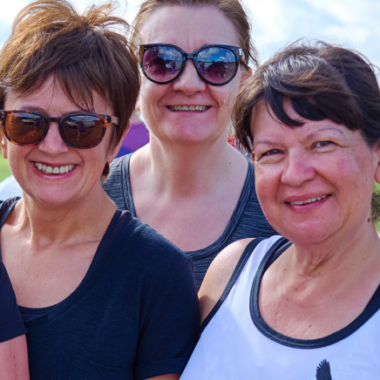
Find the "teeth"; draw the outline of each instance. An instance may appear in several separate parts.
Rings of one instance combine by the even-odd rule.
[[[195,111],[202,112],[208,109],[210,107],[206,106],[196,105],[198,106],[169,106],[169,109],[173,111]]]
[[[326,196],[324,196],[316,198],[312,198],[308,200],[296,202],[290,202],[291,205],[298,205],[307,204],[322,200],[322,199],[326,198],[327,194]]]
[[[63,174],[68,172],[72,170],[76,166],[74,165],[66,165],[57,167],[47,166],[40,163],[35,162],[34,164],[37,169],[46,174]]]

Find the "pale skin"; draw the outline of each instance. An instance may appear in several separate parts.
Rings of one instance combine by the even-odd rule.
[[[317,122],[307,121],[303,127],[291,129],[270,116],[264,106],[260,105],[255,108],[251,127],[254,138],[254,156],[257,192],[265,214],[272,226],[294,243],[266,270],[261,283],[259,297],[260,312],[267,324],[280,333],[297,339],[318,339],[329,335],[344,328],[361,314],[380,283],[380,243],[371,216],[371,197],[374,180],[380,181],[380,147],[368,147],[358,131],[351,131],[328,120]],[[222,293],[242,252],[251,239],[236,242],[224,250],[211,265],[200,291],[201,312],[203,320],[212,309]],[[284,108],[291,117],[298,117],[287,102]],[[295,204],[313,198],[323,198],[313,202],[302,204]]]
[[[214,243],[223,233],[234,211],[242,190],[248,169],[248,164],[245,158],[227,143],[227,131],[235,98],[240,85],[248,73],[240,66],[235,78],[228,84],[218,87],[209,85],[199,78],[192,61],[188,61],[182,75],[174,82],[164,85],[155,84],[143,76],[140,96],[137,107],[141,112],[150,130],[150,144],[133,154],[130,164],[130,174],[133,199],[137,217],[143,222],[148,224],[184,251],[192,251],[202,249]],[[140,34],[144,43],[166,43],[178,46],[187,52],[193,52],[202,46],[208,44],[221,44],[239,46],[237,33],[232,23],[218,10],[211,7],[183,7],[177,6],[160,8],[145,21]],[[168,107],[174,105],[197,105],[210,106],[205,112],[173,112]]]
[[[34,146],[22,147],[11,144],[3,135],[1,147],[4,157],[8,159],[12,171],[23,190],[23,197],[18,203],[1,230],[1,245],[2,259],[10,277],[19,305],[32,308],[42,308],[57,304],[65,299],[76,289],[83,279],[91,263],[100,242],[116,210],[116,206],[107,196],[102,187],[100,177],[106,162],[111,163],[120,148],[122,139],[117,145],[110,145],[111,129],[107,129],[104,139],[96,148],[83,150],[68,147],[60,136],[57,123],[50,123],[47,135],[42,142]],[[80,109],[67,98],[59,85],[55,85],[51,76],[40,89],[26,96],[10,92],[5,101],[5,109],[16,109],[37,110],[45,115],[60,116],[84,110]],[[49,176],[41,174],[34,165],[35,162],[51,166],[76,165],[69,175]],[[100,96],[94,93],[94,110],[86,111],[109,115],[113,115],[113,110]],[[153,378],[157,380],[171,380],[180,378],[178,374],[169,374]]]

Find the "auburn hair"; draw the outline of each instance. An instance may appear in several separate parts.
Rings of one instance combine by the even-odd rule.
[[[173,6],[195,7],[199,6],[215,8],[222,12],[224,16],[230,20],[234,26],[238,35],[240,46],[244,54],[244,64],[248,67],[250,62],[256,67],[258,63],[258,54],[251,37],[251,28],[247,14],[239,0],[144,0],[141,5],[135,19],[132,40],[135,45],[141,45],[140,32],[145,22],[151,14],[161,8]]]
[[[6,95],[9,91],[16,91],[26,95],[40,88],[50,75],[59,83],[68,98],[76,105],[86,105],[89,109],[93,109],[93,92],[98,93],[113,109],[114,113],[119,119],[119,124],[114,129],[111,145],[120,141],[127,127],[137,99],[140,84],[138,68],[133,54],[134,50],[126,37],[130,27],[126,21],[114,15],[115,4],[111,2],[90,6],[83,14],[79,14],[71,3],[65,0],[39,0],[30,4],[20,11],[14,22],[11,34],[0,52],[0,109],[3,109]]]

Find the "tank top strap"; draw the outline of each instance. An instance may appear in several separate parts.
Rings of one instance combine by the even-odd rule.
[[[269,239],[261,238],[261,237],[254,239],[247,245],[242,254],[224,290],[222,295],[216,304],[207,317],[206,317],[201,326],[201,334],[206,327],[225,301],[234,286],[239,279],[243,271],[247,272],[247,268],[247,267],[251,267],[250,262],[252,262],[252,256],[258,256],[253,254],[258,246],[263,244],[266,246],[270,246],[273,244],[277,246],[276,242],[280,239],[281,243],[284,239],[277,235]],[[253,279],[254,272],[251,278]],[[250,282],[249,289],[252,283]],[[261,253],[264,250],[260,250]],[[250,272],[249,268],[248,272]]]

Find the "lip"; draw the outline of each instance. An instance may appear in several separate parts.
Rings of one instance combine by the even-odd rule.
[[[331,196],[331,194],[327,193],[323,194],[310,194],[299,196],[293,196],[286,198],[285,202],[284,202],[286,206],[295,211],[309,211],[319,207],[328,201]],[[290,203],[299,202],[304,202],[313,199],[318,199],[314,201],[309,203],[299,204],[292,204]],[[323,198],[321,199],[318,198]]]
[[[43,161],[30,161],[30,164],[34,173],[36,173],[39,177],[44,178],[51,180],[56,180],[65,179],[73,175],[74,175],[78,168],[78,164],[58,163],[53,163],[55,164],[45,162]],[[68,165],[75,165],[75,167],[70,171],[66,173],[50,175],[51,174],[46,174],[37,169],[35,165],[35,162],[37,162],[45,165],[54,167]]]
[[[326,192],[327,193],[312,193],[300,195],[290,196],[285,198],[285,203],[302,202],[315,198],[328,197],[330,194]]]

